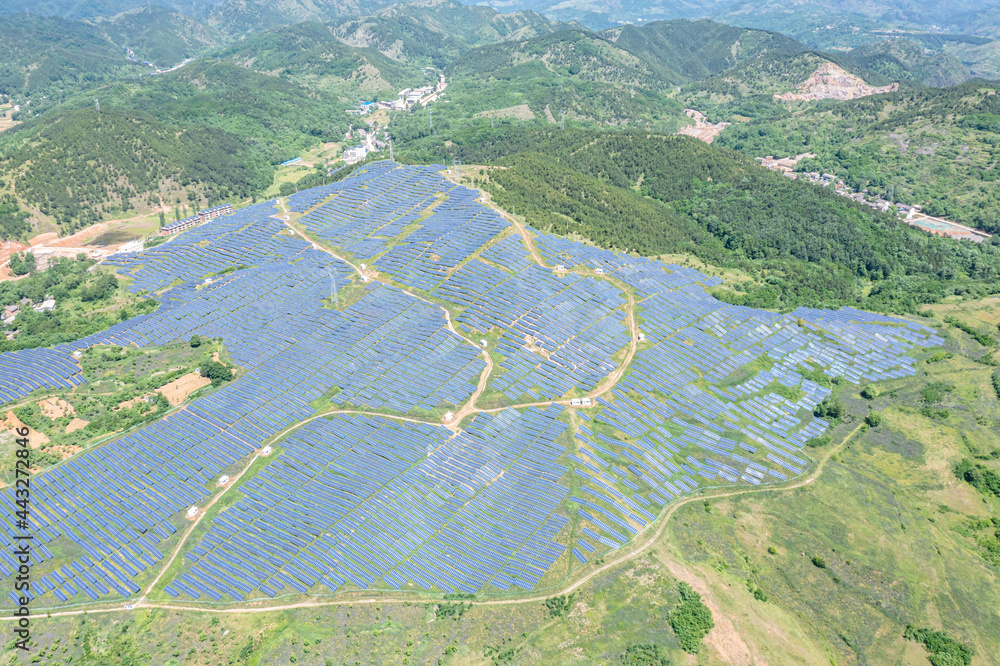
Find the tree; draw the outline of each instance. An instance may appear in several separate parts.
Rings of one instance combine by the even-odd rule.
[[[159,222],[160,228],[164,227],[166,223],[165,214],[162,210],[159,214]]]
[[[190,348],[197,348],[201,346],[201,339],[199,335],[193,335],[190,340]]]
[[[861,397],[867,400],[874,400],[878,395],[876,390],[873,386],[869,385],[863,388],[860,393]]]
[[[874,412],[870,412],[865,418],[865,422],[868,426],[873,428],[879,426],[881,422],[881,414]]]

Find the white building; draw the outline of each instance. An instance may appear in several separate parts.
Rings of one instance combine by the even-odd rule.
[[[186,516],[190,519],[193,518],[197,515],[198,511],[198,510],[197,506],[193,506],[188,509]]]
[[[118,251],[120,253],[125,253],[142,252],[144,248],[144,240],[142,239],[132,240],[121,245]]]

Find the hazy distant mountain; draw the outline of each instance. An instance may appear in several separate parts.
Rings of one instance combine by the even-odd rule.
[[[136,74],[143,70],[140,65],[129,60],[123,50],[107,39],[99,27],[56,17],[29,16],[22,13],[0,17],[0,94],[14,95],[22,93],[47,92],[64,87]]]
[[[423,0],[416,2],[394,4],[369,16],[346,21],[333,28],[334,34],[346,44],[358,47],[370,47],[396,60],[405,61],[419,59],[443,68],[448,62],[470,48],[507,41],[528,39],[571,27],[550,20],[534,12],[524,11],[502,14],[487,6],[466,6],[454,0]]]
[[[210,48],[224,44],[228,38],[226,34],[209,26],[204,22],[180,12],[153,5],[122,13],[110,19],[95,19],[94,24],[117,46],[131,48],[139,60],[150,61],[162,66],[175,64],[186,58],[199,54]]]
[[[813,23],[819,27],[849,16],[887,24],[903,24],[928,28],[950,21],[956,14],[956,0],[648,0],[487,0],[489,5],[503,11],[527,9],[564,20],[576,18],[596,28],[603,23],[671,18],[723,17],[726,22],[751,26],[779,28]],[[961,0],[961,10],[973,13],[1000,6],[1000,0]]]

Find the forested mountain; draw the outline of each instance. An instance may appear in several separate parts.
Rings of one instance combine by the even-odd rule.
[[[660,68],[662,77],[678,82],[704,78],[766,55],[792,55],[806,51],[805,47],[794,40],[779,34],[765,31],[741,29],[710,21],[675,20],[655,22],[641,27],[630,25],[603,31],[601,35],[650,64]]]
[[[146,7],[150,4],[148,0],[5,0],[0,6],[0,14],[11,14],[29,11],[34,14],[44,16],[56,16],[72,19],[84,19],[109,18],[121,13]],[[210,7],[220,2],[220,0],[160,0],[155,4],[193,16],[199,15]]]
[[[52,93],[56,95],[61,87],[85,85],[113,78],[123,78],[143,71],[142,66],[129,60],[123,50],[107,39],[99,28],[84,23],[52,17],[41,17],[22,13],[0,17],[0,94],[11,96],[20,94],[37,95]]]
[[[209,49],[220,46],[229,40],[229,36],[199,20],[177,11],[169,10],[161,6],[150,5],[116,15],[111,19],[98,19],[93,22],[107,37],[114,44],[132,49],[139,61],[151,61],[160,66],[171,66],[186,58],[205,53]]]
[[[56,219],[65,229],[73,229],[129,209],[147,210],[163,200],[202,203],[248,196],[266,189],[272,182],[273,165],[318,142],[340,139],[349,126],[344,103],[332,94],[312,90],[285,79],[252,71],[221,60],[200,60],[170,74],[102,86],[97,92],[102,100],[100,114],[83,98],[75,110],[56,110],[0,135],[0,180],[16,183],[17,197],[25,207]]]
[[[831,306],[849,304],[871,309],[909,311],[922,302],[933,302],[957,290],[991,294],[1000,289],[996,279],[1000,249],[989,243],[977,247],[927,235],[886,214],[878,213],[808,183],[793,181],[759,167],[753,160],[687,137],[667,137],[641,133],[483,128],[448,135],[448,142],[418,140],[401,155],[420,162],[461,160],[466,165],[490,164],[504,167],[488,170],[489,184],[484,184],[499,204],[526,216],[531,225],[563,234],[578,234],[602,246],[633,250],[646,256],[686,250],[716,265],[739,267],[758,277],[742,294],[719,294],[726,299],[749,305],[786,308],[804,304]]]
[[[939,52],[932,55],[925,55],[923,44],[910,40],[900,39],[880,42],[855,48],[845,55],[846,60],[866,70],[878,73],[890,80],[908,82],[933,87],[943,87],[956,85],[972,78],[970,71],[955,57],[947,53]]]
[[[421,62],[443,68],[453,59],[470,48],[507,41],[528,39],[570,27],[549,20],[531,11],[502,14],[487,6],[469,7],[453,0],[428,0],[421,2],[399,3],[379,11],[370,16],[346,21],[334,27],[334,34],[346,44],[359,47],[371,47],[396,60]]]
[[[352,106],[357,100],[357,94],[387,93],[393,92],[422,79],[419,68],[406,66],[383,55],[374,49],[349,47],[338,40],[329,27],[313,22],[307,22],[277,29],[248,39],[221,51],[218,56],[247,69],[282,76],[317,87],[341,93]]]
[[[563,20],[578,19],[593,27],[624,21],[712,17],[734,25],[760,27],[780,30],[795,37],[814,29],[823,29],[842,19],[859,27],[867,23],[872,26],[901,25],[926,28],[951,22],[962,12],[968,13],[970,22],[980,12],[988,11],[999,4],[994,0],[963,0],[959,7],[951,0],[797,0],[790,2],[783,0],[654,0],[648,3],[632,0],[491,0],[487,3],[503,11],[526,9]]]

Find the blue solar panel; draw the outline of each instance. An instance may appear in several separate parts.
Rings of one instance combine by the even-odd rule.
[[[703,485],[771,483],[800,473],[810,464],[801,447],[830,426],[811,411],[830,391],[801,375],[804,366],[859,383],[914,374],[910,350],[942,343],[934,331],[913,322],[849,309],[829,311],[802,308],[786,315],[723,304],[705,290],[719,281],[686,267],[618,254],[529,229],[544,264],[535,263],[524,238],[469,190],[441,178],[436,167],[409,167],[383,161],[359,168],[343,181],[289,196],[288,206],[313,236],[379,275],[363,285],[352,266],[291,233],[273,201],[244,208],[142,253],[116,256],[108,260],[160,303],[159,309],[73,343],[0,355],[0,404],[42,389],[71,388],[84,380],[71,353],[95,344],[154,346],[195,335],[221,337],[241,370],[239,378],[160,420],[110,441],[33,479],[34,526],[41,572],[32,594],[63,602],[139,593],[138,580],[163,563],[191,505],[205,506],[220,474],[243,467],[265,441],[298,424],[256,476],[244,480],[238,501],[212,519],[203,536],[185,550],[186,567],[164,590],[171,597],[232,601],[351,586],[472,592],[533,588],[560,557],[585,561],[621,545],[654,519],[668,502]],[[495,339],[487,397],[497,409],[474,413],[459,431],[444,428],[437,415],[468,402],[488,365],[479,337]],[[634,294],[643,338],[627,370],[613,385],[608,382],[635,340],[621,283]],[[8,548],[0,550],[0,574],[9,578],[17,568]],[[760,359],[768,369],[747,378],[736,371]],[[14,496],[8,489],[0,501],[12,512]],[[0,535],[9,544],[15,535],[6,524]],[[53,550],[74,555],[53,563]],[[312,421],[318,407],[333,414]],[[527,400],[540,406],[503,408]]]

